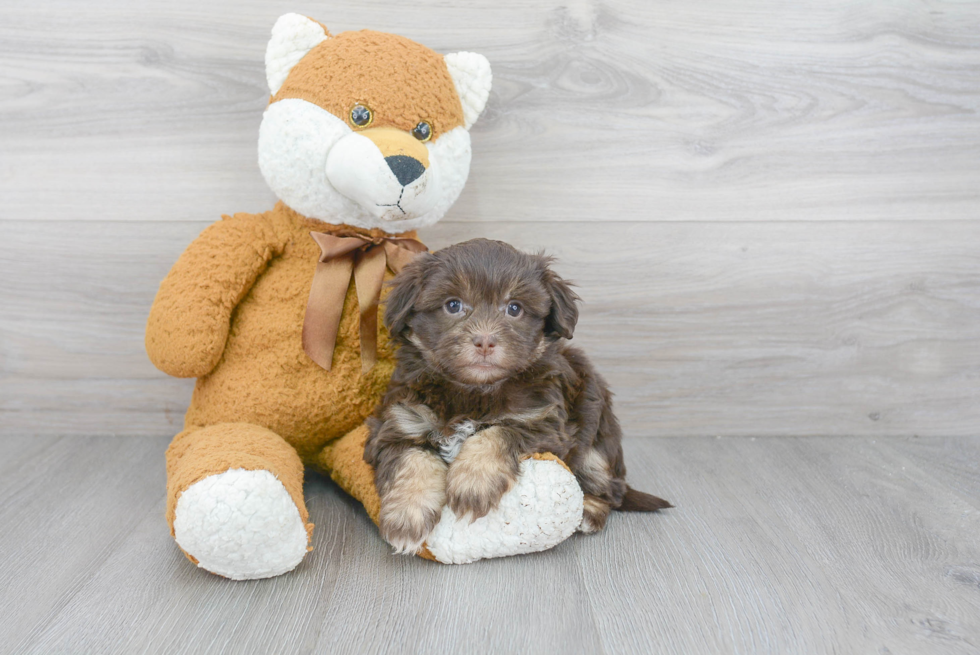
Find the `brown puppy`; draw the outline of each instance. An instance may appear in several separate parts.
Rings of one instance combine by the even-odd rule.
[[[381,499],[380,530],[397,552],[415,553],[435,526],[446,503],[457,516],[482,517],[497,506],[502,495],[514,484],[522,456],[538,452],[553,452],[567,463],[585,493],[581,532],[590,533],[603,529],[610,510],[651,511],[672,506],[666,501],[627,487],[619,423],[612,413],[610,390],[581,351],[567,345],[578,319],[577,295],[549,267],[550,257],[522,253],[503,242],[477,239],[418,257],[393,280],[384,320],[397,346],[397,366],[386,396],[371,422],[364,459],[375,468],[376,483]]]

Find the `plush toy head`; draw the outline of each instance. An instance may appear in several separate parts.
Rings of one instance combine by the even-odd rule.
[[[266,72],[272,98],[261,123],[259,139],[259,165],[266,180],[278,197],[293,210],[312,218],[394,233],[429,226],[440,219],[460,194],[468,174],[471,152],[468,130],[485,106],[491,85],[490,65],[482,55],[464,52],[442,56],[404,37],[367,30],[330,35],[320,23],[296,14],[286,14],[276,22],[266,53]]]

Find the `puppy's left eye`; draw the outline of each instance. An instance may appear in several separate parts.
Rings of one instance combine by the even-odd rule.
[[[458,299],[451,299],[446,302],[444,306],[447,313],[452,314],[456,314],[460,312],[462,308],[462,302]]]
[[[507,305],[506,310],[507,314],[512,317],[519,317],[523,313],[523,309],[520,303],[512,302]]]

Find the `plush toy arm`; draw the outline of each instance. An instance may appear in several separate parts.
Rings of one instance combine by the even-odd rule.
[[[161,284],[152,305],[146,329],[145,346],[150,359],[157,368],[175,377],[200,377],[211,371],[222,356],[229,329],[231,314],[273,257],[281,253],[282,247],[273,228],[262,215],[236,214],[206,228],[184,251]]]

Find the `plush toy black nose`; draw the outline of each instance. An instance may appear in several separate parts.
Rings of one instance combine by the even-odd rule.
[[[425,167],[415,158],[404,155],[396,155],[394,156],[385,157],[386,162],[396,178],[402,186],[406,186],[421,176],[425,171]]]

